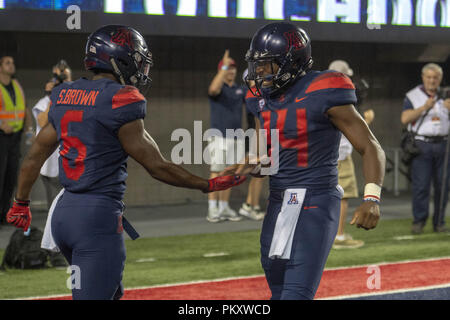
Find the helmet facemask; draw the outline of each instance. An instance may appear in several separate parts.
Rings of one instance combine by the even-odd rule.
[[[151,86],[152,80],[149,76],[150,68],[153,67],[153,63],[152,54],[148,51],[144,54],[141,53],[137,51],[133,54],[133,60],[135,61],[137,72],[129,78],[132,85],[136,87],[145,95]]]
[[[272,96],[276,95],[293,83],[295,79],[304,74],[304,72],[310,68],[312,64],[312,59],[309,59],[304,65],[299,66],[292,53],[294,48],[292,46],[284,57],[280,55],[266,55],[263,53],[248,51],[246,55],[246,60],[248,63],[248,74],[245,81],[249,87],[249,81],[255,81],[256,90],[260,95],[263,91],[267,95]],[[272,72],[267,75],[258,74],[257,68],[270,62]],[[266,89],[263,85],[263,81],[272,81],[272,85]],[[275,64],[280,68],[275,72],[272,65]]]
[[[134,86],[139,89],[141,93],[145,95],[151,86],[152,81],[149,75],[150,68],[154,65],[153,64],[152,54],[148,51],[144,53],[137,51],[133,51],[130,55],[134,65],[130,66],[126,62],[121,60],[117,61],[111,57],[110,61],[113,68],[116,76],[120,82],[124,85],[130,85]]]
[[[273,81],[276,75],[273,64],[275,60],[269,59],[262,59],[258,60],[248,61],[248,69],[249,71],[245,81],[250,88],[249,82],[253,81],[255,85],[256,91],[262,97],[262,93],[269,89],[273,87]],[[263,83],[267,81],[271,81],[272,85],[266,87]],[[269,64],[271,71],[269,74],[264,74],[267,68]],[[254,95],[255,93],[251,90]]]

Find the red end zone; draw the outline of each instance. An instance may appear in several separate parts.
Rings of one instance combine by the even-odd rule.
[[[315,299],[330,298],[349,295],[381,293],[396,290],[404,290],[422,287],[450,284],[450,258],[394,263],[387,263],[345,268],[331,269],[325,270]],[[264,276],[249,277],[234,279],[209,281],[185,284],[158,286],[125,290],[124,300],[265,300],[270,298],[270,292],[266,282]],[[380,279],[380,288],[369,289],[367,284],[377,284],[373,279],[375,270],[379,271]],[[43,298],[40,299],[71,299],[70,295],[61,297]]]

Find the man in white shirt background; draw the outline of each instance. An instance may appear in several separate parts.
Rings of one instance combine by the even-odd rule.
[[[446,177],[447,183],[444,193],[443,207],[440,211],[442,183],[443,179],[445,151],[449,130],[449,122],[450,99],[442,96],[441,84],[443,76],[443,70],[438,64],[428,63],[422,69],[422,84],[408,91],[405,98],[401,118],[402,124],[408,125],[408,129],[418,133],[415,138],[416,145],[421,152],[418,156],[414,157],[411,163],[412,199],[413,220],[412,229],[412,234],[422,234],[428,217],[431,183],[433,182],[434,195],[433,199],[434,203],[433,228],[434,232],[447,232],[448,230],[445,226],[445,209],[448,198],[448,177]]]
[[[36,121],[36,136],[42,128],[48,123],[48,114],[50,106],[50,95],[53,88],[66,81],[72,81],[71,70],[67,63],[62,59],[58,64],[53,67],[53,78],[45,85],[45,96],[38,101],[32,109],[33,115]],[[58,179],[59,170],[58,169],[58,148],[47,160],[44,164],[40,172],[40,175],[46,191],[47,205],[48,209],[49,209],[53,200],[61,189],[62,187]]]

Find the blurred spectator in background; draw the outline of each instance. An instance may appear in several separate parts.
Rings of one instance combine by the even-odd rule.
[[[435,232],[445,232],[449,230],[444,225],[445,209],[448,198],[448,190],[445,190],[443,212],[439,213],[440,204],[445,152],[449,129],[449,121],[450,99],[442,96],[440,86],[443,76],[443,70],[438,64],[428,63],[422,69],[422,83],[406,93],[401,118],[402,124],[408,124],[408,130],[418,133],[415,138],[416,145],[421,152],[418,156],[414,157],[411,164],[413,222],[412,227],[412,234],[421,234],[428,218],[431,182],[433,181],[434,193],[434,205],[433,228]]]
[[[353,239],[351,235],[344,233],[347,215],[349,198],[358,198],[358,189],[352,156],[353,146],[346,137],[342,135],[339,148],[338,169],[338,182],[344,190],[344,194],[341,201],[340,220],[337,234],[333,246],[334,249],[354,248],[358,248],[364,245],[364,241]],[[356,109],[361,113],[360,111],[363,101],[367,96],[367,92],[369,87],[367,83],[364,79],[360,79],[354,80],[354,73],[347,62],[343,60],[335,60],[330,65],[328,69],[340,72],[350,77],[354,83],[356,88],[357,102]],[[375,114],[372,109],[368,109],[363,114],[365,121],[369,124],[374,120]]]
[[[215,178],[223,170],[229,165],[234,163],[245,157],[245,142],[240,139],[227,139],[226,134],[226,129],[242,129],[242,117],[245,92],[244,87],[235,83],[237,72],[236,64],[229,54],[229,50],[226,50],[224,55],[218,66],[217,73],[209,86],[208,93],[210,104],[211,128],[219,130],[222,136],[216,135],[212,137],[208,146],[210,152],[211,162],[211,178]],[[208,194],[208,209],[207,220],[210,222],[217,222],[225,220],[236,221],[242,220],[242,217],[229,207],[229,202],[231,189],[221,191]],[[234,155],[233,159],[229,157]]]
[[[263,184],[264,178],[252,177],[249,184],[247,197],[245,202],[242,205],[238,213],[250,219],[255,220],[262,220],[266,214],[261,209],[259,204],[260,196]],[[254,85],[254,81],[250,81],[250,87],[247,91],[245,99],[247,124],[247,129],[255,129],[255,121],[257,121],[254,116],[251,112],[252,108],[250,105],[259,103],[259,98],[255,97],[250,90],[254,90],[256,93],[256,89]],[[243,78],[244,82],[247,75],[248,69],[244,70]],[[250,145],[246,144],[246,151],[249,152],[249,146]],[[257,108],[253,107],[253,111]]]
[[[13,57],[9,56],[2,56],[0,59],[0,225],[6,225],[5,216],[11,205],[11,200],[17,181],[17,177],[20,159],[20,151],[22,134],[25,127],[28,140],[34,135],[32,126],[31,115],[29,111],[26,107],[26,101],[24,92],[19,83],[14,77],[16,70]]]
[[[72,81],[71,70],[68,64],[63,59],[54,66],[52,71],[53,75],[52,79],[45,85],[45,96],[37,102],[37,104],[31,109],[36,122],[36,136],[40,131],[48,122],[48,114],[50,106],[50,95],[53,88],[67,81]],[[58,148],[46,161],[41,169],[40,174],[46,191],[47,205],[48,209],[49,209],[55,197],[62,188],[58,178],[59,169],[58,168]]]

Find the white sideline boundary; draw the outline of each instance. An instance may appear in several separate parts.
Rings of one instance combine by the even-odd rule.
[[[255,275],[220,278],[216,279],[198,280],[194,281],[165,284],[160,284],[148,286],[125,288],[125,291],[134,290],[141,290],[157,288],[162,288],[205,283],[212,282],[220,282],[232,280],[237,280],[250,279],[264,277],[264,274],[259,274]],[[439,257],[423,259],[405,260],[394,262],[381,262],[368,264],[331,268],[327,268],[323,271],[330,271],[339,270],[360,268],[372,266],[382,266],[400,264],[446,260],[450,260],[450,256],[446,256],[444,257]],[[417,291],[437,288],[450,286],[450,282],[442,285],[407,289],[402,289],[382,292],[378,291],[375,293],[366,293],[343,296],[339,296],[322,298],[319,300],[341,299],[374,295],[378,295],[401,292]],[[70,296],[70,294],[56,294],[58,295],[38,296],[10,299],[13,300],[24,300],[47,299],[66,297]]]

